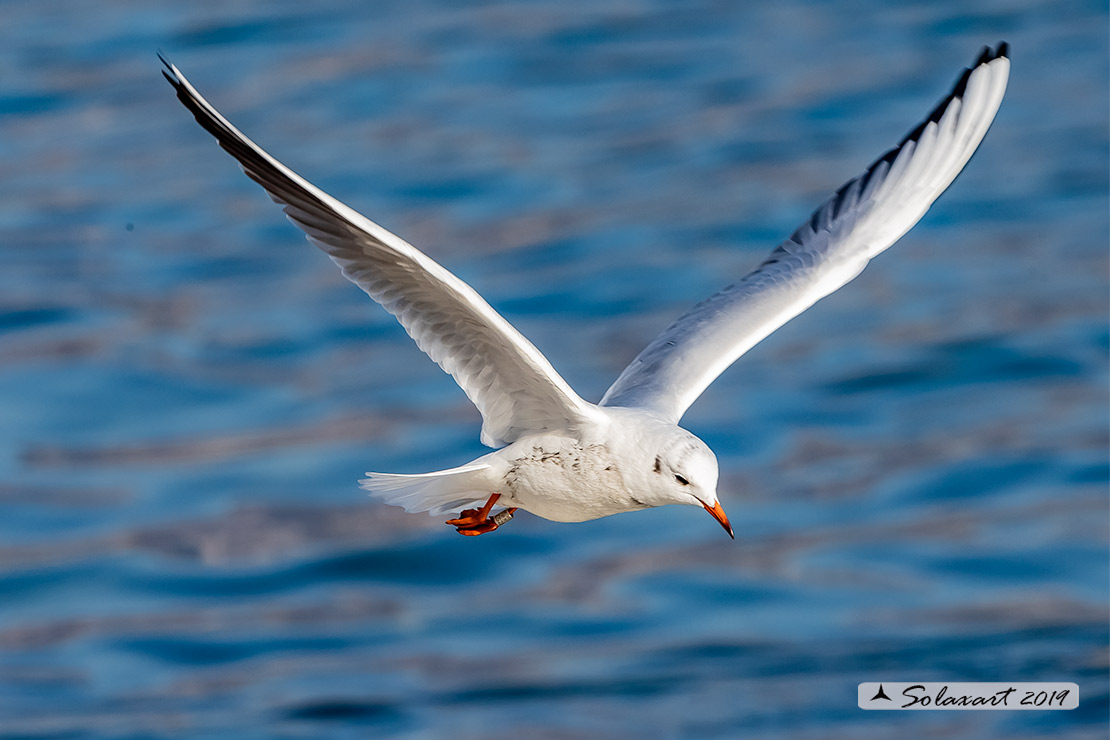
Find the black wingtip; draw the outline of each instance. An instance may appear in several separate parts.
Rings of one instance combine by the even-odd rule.
[[[180,87],[180,82],[172,64],[169,61],[161,50],[157,50],[156,54],[163,66],[162,73],[168,82],[176,89]]]
[[[946,106],[948,102],[954,99],[962,98],[966,92],[968,82],[973,71],[982,65],[978,63],[972,67],[965,69],[951,91],[947,99],[943,101],[942,106]],[[940,109],[943,111],[943,107]]]
[[[981,67],[1001,58],[1009,58],[1009,44],[1000,40],[996,49],[984,46],[971,66],[964,69],[948,95],[935,106],[927,117],[903,138],[896,147],[888,151],[869,166],[861,185],[861,191],[866,188],[867,183],[877,166],[885,160],[892,167],[895,158],[906,143],[918,139],[929,124],[939,122],[953,100],[962,99],[966,93],[968,83],[973,73]]]
[[[988,46],[984,46],[972,67],[976,67],[984,65],[1001,58],[1009,59],[1009,52],[1010,48],[1008,42],[1004,41],[1000,41],[995,49]]]
[[[965,93],[968,82],[973,71],[1000,58],[1008,58],[1009,46],[1007,42],[1001,40],[995,50],[988,46],[984,46],[975,61],[970,67],[966,68],[956,83],[947,99],[962,98]],[[948,100],[933,113],[936,114],[941,113]]]

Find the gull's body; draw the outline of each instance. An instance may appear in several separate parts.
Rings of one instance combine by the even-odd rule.
[[[481,502],[494,492],[501,494],[498,505],[525,510],[553,521],[574,522],[676,502],[671,494],[672,488],[686,489],[690,504],[702,504],[711,510],[719,506],[716,500],[717,464],[712,451],[693,435],[654,414],[635,409],[601,407],[595,419],[574,431],[556,430],[531,433],[460,468],[426,475],[406,476],[370,473],[363,485],[390,503],[438,514],[450,512]],[[679,484],[676,476],[688,482]]]
[[[554,521],[579,521],[671,503],[702,506],[733,534],[716,494],[718,463],[706,444],[677,425],[686,409],[722,371],[770,332],[858,275],[870,260],[909,230],[962,170],[992,123],[1005,91],[1009,69],[1006,43],[995,50],[986,49],[929,116],[899,143],[844,186],[751,273],[691,309],[671,325],[629,365],[597,405],[581,399],[556,372],[544,356],[467,285],[412,246],[299,177],[240,133],[168,62],[166,76],[195,117],[286,212],[289,219],[336,262],[347,277],[395,316],[422,350],[452,375],[483,415],[482,442],[498,449],[459,468],[418,475],[369,474],[362,487],[390,503],[434,514],[465,511],[450,523],[467,535],[494,530],[519,508]]]

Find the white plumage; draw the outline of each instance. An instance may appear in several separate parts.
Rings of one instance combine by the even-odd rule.
[[[870,260],[908,232],[966,165],[992,123],[1005,91],[1010,68],[1006,43],[993,50],[986,48],[921,124],[821,206],[753,272],[692,308],[649,344],[620,375],[597,406],[584,400],[558,375],[545,357],[471,288],[419,250],[301,178],[245,137],[203,98],[174,65],[167,62],[165,74],[185,106],[318,247],[328,254],[347,277],[397,318],[418,346],[454,378],[483,415],[482,442],[499,449],[461,467],[422,475],[369,474],[362,486],[387,502],[436,515],[465,509],[489,498],[481,511],[467,511],[452,523],[465,535],[495,530],[518,507],[556,521],[578,521],[673,502],[704,507],[732,534],[716,494],[717,462],[707,445],[677,425],[683,414],[713,380],[746,351],[794,316],[856,277]],[[496,504],[505,513],[489,519]]]

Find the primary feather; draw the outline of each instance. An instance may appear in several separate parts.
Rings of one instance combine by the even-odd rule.
[[[1009,73],[1008,47],[1004,42],[995,50],[985,48],[975,63],[963,73],[948,96],[895,147],[871,164],[862,174],[845,184],[763,262],[755,271],[692,308],[649,344],[619,376],[601,400],[601,405],[639,408],[654,411],[675,424],[706,387],[741,355],[786,322],[857,276],[871,259],[906,233],[959,174],[983,139],[1001,103]]]
[[[298,176],[243,135],[200,95],[179,70],[163,58],[165,78],[173,85],[181,102],[254,181],[258,182],[313,243],[329,255],[347,277],[398,319],[419,347],[453,377],[483,415],[482,442],[494,448],[509,443],[526,434],[556,429],[573,430],[597,415],[596,407],[579,398],[535,347],[491,307],[471,287],[411,245]]]

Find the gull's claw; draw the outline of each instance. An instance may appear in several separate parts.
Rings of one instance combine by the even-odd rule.
[[[448,520],[446,523],[453,526],[466,526],[470,524],[475,524],[483,520],[478,509],[468,509],[461,512],[459,518]]]
[[[445,523],[456,528],[458,532],[466,536],[475,536],[493,531],[503,524],[511,519],[516,510],[516,506],[500,512],[490,519],[489,514],[496,502],[500,497],[500,493],[493,493],[481,509],[468,509],[461,512],[458,518],[449,520]]]

